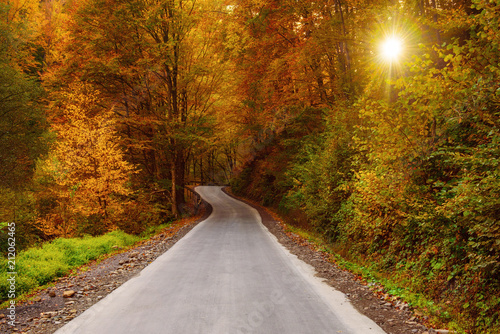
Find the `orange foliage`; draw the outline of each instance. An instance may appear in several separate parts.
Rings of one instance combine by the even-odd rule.
[[[132,193],[127,184],[130,175],[135,172],[133,166],[124,159],[123,153],[119,146],[120,139],[117,135],[115,129],[116,121],[112,112],[108,110],[104,110],[98,113],[99,94],[88,86],[81,84],[72,84],[72,91],[64,94],[66,102],[63,112],[64,121],[53,125],[53,129],[57,132],[57,141],[53,148],[51,155],[38,166],[38,178],[48,184],[49,192],[53,198],[56,198],[57,206],[54,212],[40,218],[39,222],[43,230],[49,234],[62,235],[72,234],[76,228],[78,217],[95,220],[103,225],[100,229],[108,230],[113,228],[115,224],[113,220],[123,212],[123,207],[127,204],[126,197]]]

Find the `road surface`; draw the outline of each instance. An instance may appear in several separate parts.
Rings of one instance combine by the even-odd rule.
[[[58,334],[128,334],[175,334],[330,334],[337,333],[380,334],[385,332],[372,321],[357,312],[340,292],[335,291],[315,277],[313,269],[285,250],[262,224],[258,212],[249,206],[224,194],[220,187],[202,187],[196,189],[213,207],[213,212],[209,218],[198,225],[174,246],[147,267],[143,271],[56,332]]]

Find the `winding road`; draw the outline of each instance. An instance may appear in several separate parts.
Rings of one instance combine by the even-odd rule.
[[[248,334],[330,334],[337,333],[380,334],[385,332],[372,321],[359,313],[351,306],[344,295],[334,290],[314,276],[314,270],[284,249],[262,224],[258,212],[249,206],[224,194],[220,187],[201,186],[195,190],[214,208],[211,216],[199,224],[174,246],[147,267],[143,271],[56,332],[58,334],[125,334],[129,333],[138,334]]]

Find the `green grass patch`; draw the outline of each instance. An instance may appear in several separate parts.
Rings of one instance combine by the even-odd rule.
[[[149,239],[150,237],[159,233],[164,229],[170,226],[171,226],[172,223],[171,222],[163,224],[150,226],[146,227],[144,231],[140,234],[140,238],[143,239]]]
[[[119,248],[128,247],[145,238],[143,237],[133,236],[117,230],[98,237],[86,236],[82,238],[58,238],[51,242],[43,244],[42,246],[29,249],[22,251],[16,256],[15,263],[17,273],[15,291],[17,296],[27,292],[39,286],[45,285],[56,278],[61,277],[67,274],[73,269],[83,265],[104,255],[114,252]],[[0,261],[0,301],[7,300],[10,286],[8,280],[10,272],[7,259],[2,258]]]

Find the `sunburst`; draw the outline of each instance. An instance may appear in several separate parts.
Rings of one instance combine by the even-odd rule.
[[[400,38],[399,38],[395,36],[392,36],[388,38],[381,44],[381,49],[382,55],[385,59],[392,62],[398,60],[398,59],[401,54],[403,50],[403,44]]]

